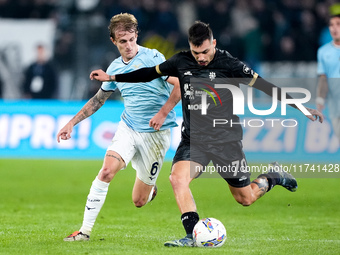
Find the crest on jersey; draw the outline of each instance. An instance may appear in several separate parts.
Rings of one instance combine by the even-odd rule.
[[[214,72],[210,72],[209,77],[211,81],[215,79],[216,77],[216,73]]]

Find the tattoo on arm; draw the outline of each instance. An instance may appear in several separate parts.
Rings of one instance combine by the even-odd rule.
[[[75,125],[93,114],[99,109],[102,107],[102,106],[112,93],[111,91],[105,92],[100,89],[96,94],[96,95],[91,98],[78,113],[74,118],[73,120]]]
[[[269,187],[269,184],[267,179],[263,177],[261,178],[256,179],[252,182],[255,183],[259,188],[259,194],[260,192],[259,196],[262,197],[267,191]]]
[[[107,153],[105,156],[108,157],[112,157],[116,159],[120,162],[122,160],[120,158],[112,154]]]

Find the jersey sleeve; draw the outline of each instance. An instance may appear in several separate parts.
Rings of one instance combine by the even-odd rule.
[[[176,54],[169,59],[162,63],[156,66],[156,70],[159,75],[173,76],[178,77],[177,64],[178,54]]]
[[[258,74],[245,64],[241,61],[236,58],[232,58],[231,64],[230,66],[232,70],[231,71],[233,75],[234,78],[239,78],[241,83],[248,84],[246,85],[252,86],[256,81],[258,77]]]
[[[317,54],[317,74],[320,75],[325,74],[325,70],[323,61],[322,57],[322,53],[321,49],[318,49]]]
[[[154,64],[155,66],[159,65],[164,62],[166,61],[166,60],[163,54],[158,51],[159,50],[154,49],[152,50],[154,54],[153,59]],[[161,78],[164,80],[166,80],[170,77],[168,75],[164,75],[164,77],[162,74]]]

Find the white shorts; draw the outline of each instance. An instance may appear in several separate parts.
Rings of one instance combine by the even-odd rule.
[[[147,185],[154,185],[156,181],[162,166],[165,155],[170,146],[170,129],[154,132],[136,132],[127,126],[124,121],[120,121],[119,125],[111,144],[107,149],[108,150],[117,152],[121,156],[125,163],[126,167],[131,160],[132,167],[136,170],[138,178]]]

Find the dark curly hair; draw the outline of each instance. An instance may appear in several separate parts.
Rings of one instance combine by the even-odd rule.
[[[188,39],[189,43],[191,43],[196,46],[198,46],[202,45],[203,42],[208,39],[212,41],[213,39],[213,33],[211,29],[208,24],[205,23],[200,21],[196,21],[189,29],[188,34]]]

